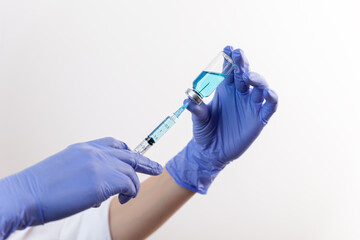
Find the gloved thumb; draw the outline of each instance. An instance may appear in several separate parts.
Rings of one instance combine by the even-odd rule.
[[[184,101],[184,103],[189,102],[189,104],[187,108],[191,113],[192,115],[192,119],[194,123],[200,123],[198,124],[205,123],[209,120],[210,114],[209,110],[207,105],[203,102],[200,104],[195,103],[187,99],[187,100]]]

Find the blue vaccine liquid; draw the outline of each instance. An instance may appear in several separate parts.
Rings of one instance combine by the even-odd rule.
[[[189,103],[187,102],[188,103],[184,103],[172,116],[168,116],[154,131],[150,133],[147,139],[150,141],[149,144],[152,144],[156,142],[175,124],[176,117],[177,118],[181,117],[180,116],[187,107]]]
[[[171,117],[167,117],[151,134],[150,132],[149,139],[150,140],[154,141],[152,142],[156,142],[172,127],[175,123],[175,119]]]
[[[203,99],[203,97],[207,97],[211,95],[222,81],[227,77],[227,75],[223,74],[208,72],[204,71],[194,80],[193,84],[193,88]]]

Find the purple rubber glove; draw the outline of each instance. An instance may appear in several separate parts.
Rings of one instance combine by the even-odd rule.
[[[20,172],[0,180],[0,239],[6,238],[9,234],[17,229],[23,229],[29,226],[42,224],[69,216],[94,206],[98,206],[112,195],[119,194],[119,203],[125,203],[138,194],[140,183],[136,172],[154,175],[162,174],[162,166],[143,156],[129,150],[125,143],[111,138],[104,138],[88,142],[75,144],[35,165]]]
[[[192,114],[193,126],[193,138],[182,151],[166,164],[166,168],[178,184],[190,190],[205,194],[212,182],[221,170],[230,162],[242,155],[258,136],[266,124],[277,108],[278,97],[274,91],[270,90],[264,78],[260,75],[253,72],[249,72],[249,64],[241,49],[232,50],[234,48],[228,46],[223,50],[232,58],[236,65],[234,69],[218,87],[212,101],[207,105],[203,103],[199,105],[192,102],[189,104],[188,109]]]

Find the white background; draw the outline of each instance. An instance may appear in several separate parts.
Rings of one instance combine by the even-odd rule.
[[[359,142],[360,130],[359,85],[360,76],[359,63],[360,47],[359,26],[360,19],[355,1],[310,0],[306,1],[120,1],[12,1],[0,0],[0,178],[11,174],[35,163],[59,151],[72,143],[108,136],[112,136],[128,143],[133,148],[168,114],[177,109],[185,97],[184,92],[207,63],[227,44],[242,48],[250,61],[251,68],[265,76],[271,86],[279,95],[279,109],[261,135],[246,153],[227,167],[218,177],[206,196],[197,195],[149,239],[360,239],[360,159]],[[191,139],[191,114],[186,112],[174,128],[146,154],[163,165]]]

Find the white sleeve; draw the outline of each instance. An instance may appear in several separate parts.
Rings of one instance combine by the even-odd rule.
[[[45,224],[40,226],[30,227],[24,230],[14,232],[7,240],[66,240],[72,239],[81,240],[99,240],[97,239],[111,240],[111,237],[109,227],[109,209],[111,198],[102,203],[102,205],[98,208],[92,208],[74,215],[67,218]]]

